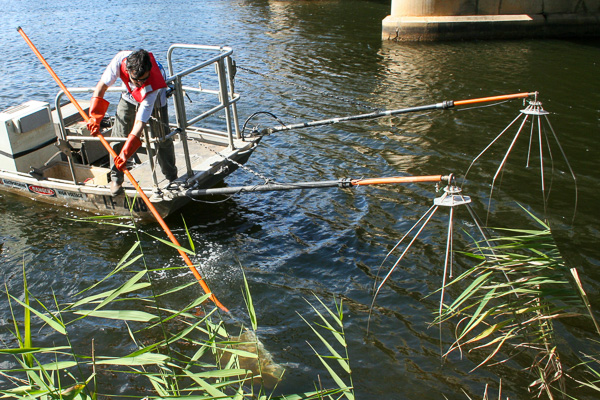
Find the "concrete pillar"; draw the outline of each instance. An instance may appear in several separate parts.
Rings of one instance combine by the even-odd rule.
[[[392,0],[391,7],[391,16],[398,16],[432,15],[433,9],[433,5],[434,1],[430,0]]]
[[[454,40],[537,37],[561,37],[600,36],[600,0],[426,0],[391,0],[391,14],[383,20],[382,38],[386,40],[408,41],[429,40]]]
[[[460,1],[448,0],[392,0],[391,11],[391,16],[443,16],[462,15],[475,14],[476,8],[476,0],[464,0]]]

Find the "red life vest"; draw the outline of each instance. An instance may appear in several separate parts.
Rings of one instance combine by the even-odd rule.
[[[129,93],[131,93],[135,100],[139,102],[143,101],[147,94],[158,89],[165,88],[167,85],[159,67],[152,53],[149,53],[152,65],[149,77],[141,87],[130,87],[130,77],[126,65],[127,58],[123,59],[120,69],[120,76],[124,83]]]

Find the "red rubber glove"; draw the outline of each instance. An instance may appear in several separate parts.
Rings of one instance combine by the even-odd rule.
[[[137,150],[142,144],[140,139],[136,136],[130,133],[120,153],[114,160],[114,164],[117,169],[123,172],[126,166],[126,162]]]
[[[100,132],[100,124],[107,110],[110,103],[104,99],[100,97],[92,97],[90,105],[89,114],[89,119],[87,123],[87,127],[90,132],[91,136],[97,136]]]

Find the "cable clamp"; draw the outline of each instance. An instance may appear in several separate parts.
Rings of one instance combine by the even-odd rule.
[[[344,188],[348,188],[352,187],[352,179],[350,178],[343,178],[339,180],[339,187]]]

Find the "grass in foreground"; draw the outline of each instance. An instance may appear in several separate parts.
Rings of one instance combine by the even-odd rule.
[[[343,324],[343,313],[341,303],[332,311],[318,298],[325,314],[313,306],[320,323],[312,325],[305,319],[326,349],[325,353],[315,352],[331,376],[331,388],[323,387],[322,381],[312,390],[303,393],[274,396],[274,389],[283,375],[283,368],[274,362],[256,335],[258,324],[247,279],[243,291],[251,326],[228,326],[226,317],[208,303],[208,295],[194,296],[195,281],[158,293],[152,281],[154,271],[148,270],[139,239],[110,273],[101,281],[81,292],[74,301],[62,305],[55,296],[52,305],[44,304],[29,293],[25,271],[23,267],[23,300],[5,290],[14,322],[10,330],[13,345],[2,344],[0,351],[3,368],[0,372],[0,398],[37,399],[94,400],[100,397],[167,399],[183,398],[194,399],[323,399],[354,398],[350,375]],[[93,339],[83,354],[77,354],[72,343],[82,325],[111,326],[114,331],[110,339],[129,344],[127,354],[115,354],[109,346],[96,346]],[[180,309],[172,309],[166,306],[170,297],[191,299]],[[115,288],[104,291],[97,290],[101,283],[105,285],[115,281]],[[110,222],[133,230],[139,235],[134,226]],[[343,348],[342,356],[335,348]]]

